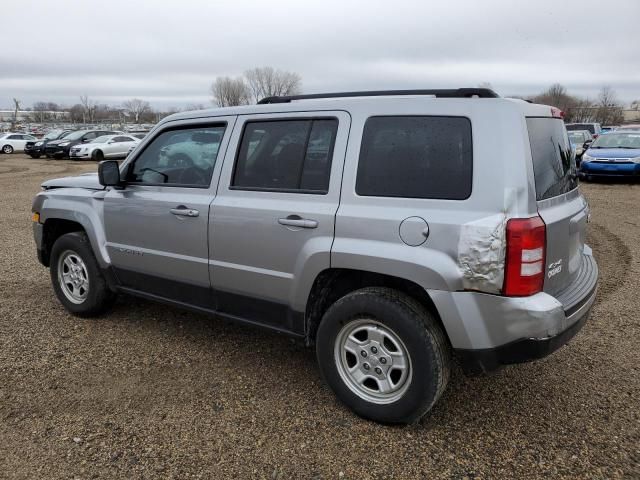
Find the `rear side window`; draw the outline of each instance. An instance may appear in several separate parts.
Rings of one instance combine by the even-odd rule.
[[[542,200],[566,193],[577,187],[577,182],[575,173],[575,161],[562,120],[551,118],[526,118],[531,148],[536,189],[536,200]]]
[[[471,124],[469,119],[461,117],[407,116],[389,116],[387,117],[371,117],[366,122],[363,135],[356,182],[356,194],[363,196],[401,197],[410,198],[462,200],[470,197],[472,185],[472,145]]]
[[[329,185],[331,161],[338,124],[337,119],[306,119],[302,120],[286,120],[255,122],[248,122],[244,128],[231,187],[240,189],[299,192],[304,193],[327,193]]]

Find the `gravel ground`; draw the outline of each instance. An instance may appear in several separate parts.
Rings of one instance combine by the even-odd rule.
[[[406,427],[381,426],[355,417],[339,403],[321,381],[312,352],[282,337],[135,299],[121,298],[113,311],[100,319],[84,320],[69,315],[53,296],[48,271],[37,263],[30,225],[30,203],[42,179],[94,170],[96,164],[37,160],[20,155],[0,156],[0,476],[7,478],[314,478],[640,478],[640,384],[637,312],[640,306],[640,184],[589,184],[582,186],[593,208],[589,236],[601,269],[601,290],[590,321],[570,345],[540,362],[505,369],[493,375],[469,379],[456,370],[447,392],[431,413],[417,425]]]

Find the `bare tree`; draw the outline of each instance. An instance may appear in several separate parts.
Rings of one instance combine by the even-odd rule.
[[[87,123],[87,121],[94,123],[95,114],[97,103],[93,101],[85,94],[80,96],[80,101],[83,108],[83,123]]]
[[[598,96],[596,117],[598,122],[604,125],[609,125],[622,123],[624,119],[623,108],[617,99],[614,90],[609,86],[603,86]]]
[[[140,123],[140,119],[146,114],[151,113],[151,105],[146,101],[140,99],[134,98],[123,103],[123,106],[129,114],[133,116],[136,124]]]
[[[260,67],[246,71],[245,75],[254,100],[256,102],[262,98],[272,96],[278,96],[295,95],[301,93],[301,88],[302,80],[300,75],[294,72],[290,72],[276,69],[272,67]]]
[[[226,77],[218,77],[212,85],[211,88],[211,93],[213,97],[213,103],[220,107],[224,107],[242,105],[248,104],[250,100],[250,92],[249,88],[245,82],[241,77],[234,78],[224,76]]]
[[[21,102],[19,99],[13,98],[14,108],[13,122],[13,126],[12,129],[15,128],[15,125],[17,122],[18,111],[20,110],[20,106]]]
[[[34,116],[36,120],[41,123],[45,121],[48,117],[47,113],[48,109],[48,103],[40,101],[42,102],[35,102],[33,105]]]

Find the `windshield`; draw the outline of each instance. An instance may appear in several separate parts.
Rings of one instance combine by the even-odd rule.
[[[593,143],[591,148],[617,148],[640,149],[640,132],[636,133],[610,133],[604,136],[601,136]]]
[[[566,127],[567,131],[586,130],[588,130],[591,134],[595,134],[595,128],[594,124],[575,124],[571,125],[566,125]]]
[[[64,137],[67,140],[78,140],[88,131],[84,131],[80,130],[82,131],[75,131],[70,133]]]
[[[90,141],[89,143],[106,143],[113,137],[110,135],[104,135],[99,137],[98,137]]]
[[[585,141],[585,137],[583,133],[579,132],[570,132],[568,133],[569,137],[569,140],[573,143],[582,143]]]
[[[52,130],[48,132],[43,138],[48,140],[57,139],[61,132],[61,130]]]

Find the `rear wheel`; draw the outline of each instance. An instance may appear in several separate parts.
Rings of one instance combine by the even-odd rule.
[[[50,270],[51,279],[56,295],[65,308],[74,315],[85,317],[95,316],[105,311],[113,302],[115,295],[109,288],[96,260],[86,234],[81,232],[73,232],[61,236],[55,242],[51,251]]]
[[[2,152],[6,154],[10,154],[13,153],[14,150],[12,146],[10,145],[4,145],[2,148]]]
[[[451,357],[450,350],[444,334],[432,314],[416,301],[403,293],[388,288],[368,287],[351,293],[342,298],[329,308],[321,321],[316,338],[317,357],[323,377],[341,401],[362,417],[386,423],[413,423],[429,411],[445,390],[450,375]]]
[[[104,153],[100,150],[96,150],[92,152],[92,159],[99,162],[103,160],[104,160]]]

